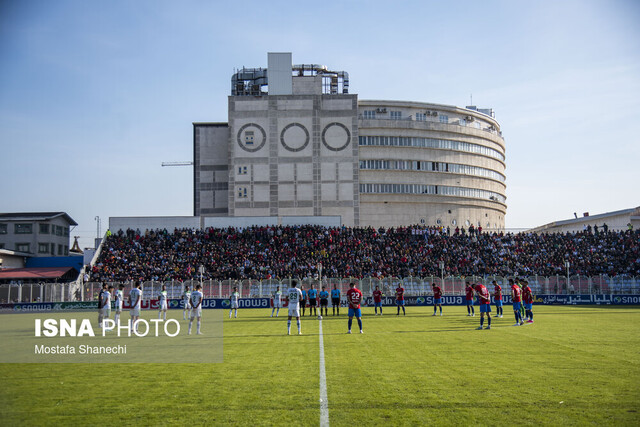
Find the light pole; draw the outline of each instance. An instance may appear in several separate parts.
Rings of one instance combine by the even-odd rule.
[[[439,264],[439,266],[441,270],[441,283],[443,292],[444,294],[444,264],[445,266],[444,261],[440,261]]]
[[[101,230],[101,223],[100,218],[99,216],[95,216],[94,220],[96,220],[97,228],[97,233],[96,238],[94,244],[94,248],[97,250],[101,242],[101,238],[100,234]]]
[[[567,270],[566,277],[567,275],[567,291],[569,291],[570,281],[569,269],[570,267],[570,263],[567,259],[567,261],[565,261],[565,265]]]

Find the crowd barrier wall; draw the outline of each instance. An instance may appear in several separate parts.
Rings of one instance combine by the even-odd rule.
[[[344,295],[353,281],[365,296],[371,296],[376,286],[387,296],[393,296],[398,285],[403,285],[406,296],[427,296],[432,294],[431,284],[435,283],[442,288],[444,295],[451,296],[464,295],[465,282],[481,283],[493,290],[491,286],[493,279],[502,286],[504,294],[509,293],[508,284],[509,277],[488,276],[452,277],[427,276],[420,278],[415,277],[399,278],[394,277],[357,279],[351,278],[312,278],[296,279],[300,285],[307,289],[312,285],[318,290],[324,285],[329,292],[336,285]],[[170,299],[180,299],[186,285],[192,290],[200,283],[205,298],[228,298],[235,286],[242,298],[270,298],[279,286],[282,293],[290,287],[293,279],[284,279],[250,280],[221,280],[149,281],[141,282],[144,299],[155,299],[164,284]],[[576,276],[529,276],[524,278],[528,281],[534,293],[544,295],[640,295],[640,277],[617,276],[613,277],[603,276],[588,277]],[[82,283],[73,282],[69,283],[46,283],[4,284],[0,285],[0,303],[37,302],[64,302],[96,300],[103,284],[99,282],[90,282]],[[129,294],[134,282],[106,282],[116,289],[123,283],[125,299]]]

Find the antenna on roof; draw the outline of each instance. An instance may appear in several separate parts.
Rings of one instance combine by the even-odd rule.
[[[470,94],[470,105],[474,105],[473,102],[472,94]]]

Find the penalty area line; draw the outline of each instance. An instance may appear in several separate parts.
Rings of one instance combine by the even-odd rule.
[[[319,353],[320,377],[319,381],[320,387],[320,426],[322,427],[329,426],[329,414],[327,392],[326,382],[325,361],[323,339],[322,320],[319,320]]]

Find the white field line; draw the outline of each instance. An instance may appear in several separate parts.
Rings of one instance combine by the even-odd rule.
[[[319,322],[319,336],[320,378],[319,385],[320,383],[320,426],[325,427],[329,426],[329,414],[326,382],[325,361],[323,340],[322,319]]]

